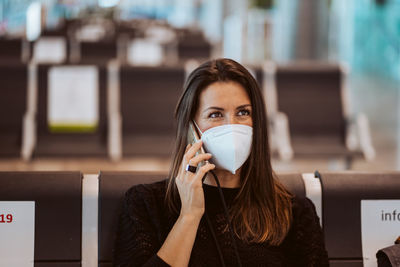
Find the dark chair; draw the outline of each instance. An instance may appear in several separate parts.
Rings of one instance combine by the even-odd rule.
[[[145,183],[150,183],[166,179],[167,174],[161,173],[157,173],[117,172],[101,172],[99,178],[99,256],[99,266],[103,267],[112,266],[113,252],[112,253],[117,228],[120,209],[125,192],[133,185]]]
[[[120,104],[122,119],[122,144],[124,156],[154,156],[169,157],[172,151],[174,140],[175,129],[173,116],[175,108],[181,94],[185,75],[185,71],[183,66],[171,67],[141,67],[121,66],[120,71]]]
[[[345,158],[349,168],[354,157],[364,156],[368,159],[374,158],[374,151],[369,139],[369,132],[368,123],[364,119],[359,124],[359,117],[352,119],[348,113],[346,104],[345,71],[339,65],[318,63],[302,64],[278,65],[275,74],[275,83],[277,99],[277,110],[287,115],[289,123],[290,136],[295,158]],[[357,129],[358,147],[349,143],[350,130],[361,125],[365,126]]]
[[[51,37],[55,37],[62,36],[67,37],[68,35],[68,27],[67,23],[64,22],[62,25],[55,28],[49,28],[45,29],[41,32],[41,36]]]
[[[76,267],[81,266],[81,230],[82,216],[81,212],[82,206],[82,176],[80,172],[0,172],[0,201],[35,201],[35,240],[34,255],[35,267],[46,267],[55,266]]]
[[[1,65],[6,64],[13,64],[27,62],[30,52],[30,48],[29,44],[26,40],[15,38],[17,39],[8,39],[0,38],[0,63]]]
[[[208,40],[207,41],[202,32],[193,32],[189,30],[183,30],[178,34],[177,51],[178,57],[180,61],[183,61],[191,59],[197,59],[201,61],[209,59],[211,56],[212,51],[212,47]]]
[[[98,83],[99,87],[99,118],[97,127],[95,132],[81,133],[54,133],[50,131],[48,120],[48,85],[49,71],[52,66],[62,66],[60,65],[38,65],[38,94],[37,117],[37,142],[36,147],[33,153],[33,157],[66,157],[70,156],[77,157],[107,157],[107,122],[106,105],[107,71],[105,66],[97,66],[99,77]]]
[[[286,173],[284,174],[278,174],[277,177],[280,182],[294,195],[303,198],[301,197],[306,197],[306,194],[305,187],[301,173]]]
[[[19,157],[21,153],[23,126],[23,118],[27,108],[27,98],[28,76],[28,66],[21,63],[16,63],[12,64],[0,64],[1,95],[0,100],[0,157]]]
[[[82,64],[98,64],[105,65],[112,59],[117,58],[117,44],[116,40],[110,39],[111,40],[103,40],[95,42],[83,41],[79,42],[79,50],[80,58],[78,62]]]
[[[117,229],[119,214],[124,194],[131,186],[144,183],[150,183],[166,179],[167,175],[166,173],[154,173],[148,172],[144,173],[136,172],[101,172],[99,178],[99,266],[103,267],[112,266],[113,248],[115,240],[115,234]],[[278,179],[293,193],[301,197],[305,197],[305,191],[303,182],[300,174],[291,173],[278,175]]]
[[[325,242],[330,262],[330,267],[363,267],[361,235],[361,200],[376,199],[400,199],[400,173],[360,173],[352,172],[338,173],[320,172],[320,178],[322,186],[323,227],[325,238]]]

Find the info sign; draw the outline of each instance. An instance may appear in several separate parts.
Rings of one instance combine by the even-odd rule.
[[[377,265],[376,254],[378,250],[393,245],[395,240],[400,236],[400,200],[361,200],[361,217],[362,239],[362,247],[364,267],[376,267]]]
[[[0,266],[30,267],[34,267],[34,240],[35,218],[35,201],[0,201],[0,235],[1,239],[0,246]]]

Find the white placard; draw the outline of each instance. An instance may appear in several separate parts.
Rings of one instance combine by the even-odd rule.
[[[35,62],[40,63],[63,63],[66,59],[66,42],[65,38],[59,37],[41,37],[34,45],[34,50],[33,57]]]
[[[395,240],[400,234],[400,200],[361,200],[361,219],[362,241],[362,247],[364,267],[377,267],[376,253],[380,249],[393,245]]]
[[[34,267],[34,240],[35,218],[35,201],[0,201],[0,235],[1,239],[0,246],[0,266],[27,267]]]
[[[168,28],[161,26],[151,26],[146,29],[145,33],[146,35],[146,39],[153,41],[160,44],[165,44],[173,41],[176,37],[176,35],[174,31]]]
[[[138,39],[131,42],[128,48],[128,60],[129,64],[133,65],[156,66],[161,65],[163,61],[163,50],[160,44],[156,42],[150,40],[142,39]]]
[[[59,66],[53,67],[49,70],[48,85],[48,121],[51,128],[57,127],[66,128],[71,127],[76,129],[83,128],[92,128],[97,126],[99,114],[99,100],[98,69],[94,66]]]
[[[81,29],[77,31],[76,36],[77,40],[82,41],[94,42],[98,41],[103,38],[106,34],[106,31],[104,27],[105,26],[92,24],[93,25],[88,25],[81,27]]]

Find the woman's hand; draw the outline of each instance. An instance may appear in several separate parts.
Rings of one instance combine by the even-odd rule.
[[[202,186],[202,178],[207,172],[215,168],[214,164],[207,163],[201,167],[194,173],[185,170],[187,165],[197,166],[201,161],[210,159],[212,154],[204,153],[196,155],[196,152],[202,147],[202,142],[200,141],[192,145],[188,145],[185,152],[181,165],[181,169],[175,180],[179,193],[181,201],[181,210],[180,215],[175,223],[157,254],[159,257],[171,266],[188,266],[189,261],[199,224],[205,210],[204,193]]]
[[[201,140],[192,145],[189,144],[186,149],[181,165],[181,170],[175,180],[180,195],[181,203],[181,210],[180,217],[193,216],[197,219],[201,219],[205,209],[204,194],[202,183],[202,179],[207,172],[215,168],[214,164],[207,163],[198,169],[196,173],[194,173],[185,170],[187,165],[197,166],[201,161],[208,160],[213,156],[209,153],[204,153],[195,155],[202,145],[202,141]]]

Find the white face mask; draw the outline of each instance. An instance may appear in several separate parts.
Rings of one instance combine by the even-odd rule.
[[[235,174],[237,169],[241,167],[247,159],[250,153],[252,141],[252,127],[240,124],[229,124],[211,128],[202,133],[201,139],[203,143],[205,151],[212,154],[212,158],[210,161],[220,168],[225,169]]]

